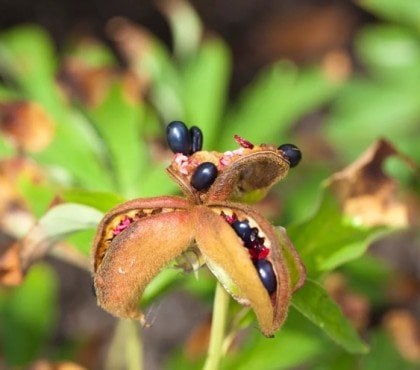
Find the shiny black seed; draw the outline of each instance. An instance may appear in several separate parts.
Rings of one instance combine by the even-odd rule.
[[[166,131],[167,141],[170,148],[174,153],[181,153],[185,155],[190,154],[191,146],[190,135],[188,129],[184,123],[180,121],[172,121],[167,127]]]
[[[264,259],[260,259],[255,262],[255,266],[257,270],[259,276],[264,286],[270,295],[276,291],[277,285],[276,277],[271,263],[268,260]]]
[[[189,131],[191,144],[191,154],[202,150],[203,140],[203,135],[201,129],[195,126],[192,126]]]
[[[300,161],[302,157],[301,151],[294,145],[292,144],[283,144],[278,147],[278,149],[282,151],[284,155],[288,160],[290,164],[290,167],[295,167]]]
[[[231,225],[234,230],[239,237],[244,241],[245,246],[248,246],[251,240],[252,229],[249,224],[249,221],[247,220],[242,221],[236,220]]]
[[[210,187],[216,179],[218,171],[216,166],[210,162],[202,162],[196,169],[191,178],[191,184],[195,189],[199,191],[204,190]]]

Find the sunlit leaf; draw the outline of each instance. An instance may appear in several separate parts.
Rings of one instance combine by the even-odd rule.
[[[332,300],[324,289],[314,281],[308,280],[302,288],[295,293],[292,299],[292,305],[302,314],[325,332],[330,338],[343,347],[349,352],[354,353],[366,353],[368,349],[358,336],[355,330],[350,323],[345,317],[336,303]]]
[[[31,265],[32,261],[45,255],[54,244],[67,238],[75,233],[89,229],[95,229],[103,216],[103,213],[94,208],[85,205],[70,203],[64,203],[51,208],[38,222],[29,232],[21,242],[21,253],[22,265],[25,267]]]
[[[298,224],[293,224],[288,227],[288,233],[303,260],[308,272],[308,276],[316,276],[323,272],[328,271],[344,263],[355,259],[363,254],[366,250],[370,242],[373,238],[375,229],[359,226],[343,215],[338,202],[331,193],[327,191],[324,195],[318,209],[312,217],[306,221]]]
[[[60,204],[50,209],[38,222],[38,226],[45,234],[48,239],[53,240],[59,240],[75,232],[92,228],[96,228],[99,222],[103,218],[103,213],[94,208],[82,204],[64,203],[65,204]]]
[[[67,189],[60,193],[60,195],[63,199],[65,201],[69,203],[76,203],[86,205],[95,208],[100,211],[106,212],[107,211],[118,204],[124,202],[125,200],[123,197],[114,193],[97,192],[76,188],[73,189]]]
[[[42,348],[46,345],[46,341],[51,337],[57,316],[57,285],[53,271],[45,265],[37,265],[31,268],[23,284],[17,288],[11,291],[4,291],[0,290],[0,316],[1,326],[0,337],[2,352],[8,366],[20,366],[25,365],[39,356]]]

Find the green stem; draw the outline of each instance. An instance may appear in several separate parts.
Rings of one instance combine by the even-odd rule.
[[[219,365],[223,355],[223,346],[229,301],[230,297],[221,284],[217,283],[214,300],[213,311],[212,325],[208,353],[203,370],[219,370]]]
[[[109,349],[105,369],[108,370],[112,370],[118,368],[123,368],[129,370],[140,370],[143,368],[142,347],[142,343],[139,331],[139,324],[137,321],[131,320],[120,319],[117,323],[113,337]]]

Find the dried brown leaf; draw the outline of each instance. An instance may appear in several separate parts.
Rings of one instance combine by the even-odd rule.
[[[386,225],[398,227],[408,226],[417,222],[415,218],[410,217],[410,205],[401,198],[398,193],[399,185],[397,181],[386,174],[382,168],[385,160],[391,156],[397,156],[414,169],[416,166],[407,158],[398,152],[398,150],[388,141],[381,139],[376,142],[367,149],[357,160],[341,171],[336,173],[330,177],[327,183],[331,188],[338,198],[345,213],[359,221],[361,223],[369,226]]]
[[[18,244],[15,242],[11,244],[5,245],[1,244],[0,255],[0,286],[16,286],[21,284],[23,280],[23,274],[21,264]]]
[[[54,363],[47,360],[38,360],[30,366],[29,365],[28,370],[86,370],[86,368],[75,363],[68,361],[56,362]]]
[[[384,325],[393,339],[396,347],[402,356],[409,361],[420,362],[420,322],[409,312],[405,310],[392,310],[384,318]]]
[[[15,142],[18,147],[25,151],[36,152],[43,150],[50,143],[54,136],[55,126],[51,118],[41,105],[34,102],[24,101],[14,101],[0,104],[0,125],[1,131]]]

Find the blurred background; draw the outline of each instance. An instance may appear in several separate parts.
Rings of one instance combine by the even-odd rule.
[[[272,341],[262,337],[251,318],[239,327],[223,369],[416,369],[420,361],[420,256],[419,211],[420,109],[420,1],[400,0],[204,1],[51,1],[0,0],[0,283],[0,368],[65,369],[125,369],[126,337],[142,347],[144,369],[201,369],[208,344],[214,281],[206,271],[200,272],[200,278],[172,271],[160,278],[143,300],[151,326],[141,330],[141,341],[126,328],[98,307],[93,293],[89,258],[94,228],[70,226],[63,232],[46,216],[52,206],[69,202],[83,204],[104,212],[125,199],[178,193],[163,171],[172,157],[165,144],[165,126],[174,119],[198,126],[204,131],[204,150],[227,150],[237,147],[232,138],[236,133],[255,143],[295,143],[303,152],[303,162],[257,206],[274,224],[285,226],[308,267],[309,276],[323,285],[371,349],[368,355],[336,344],[293,308],[283,330]],[[389,140],[358,170],[346,175],[347,193],[333,191],[331,176],[351,164],[379,139]],[[348,213],[350,198],[362,201],[356,213]],[[25,236],[42,222],[42,237]],[[232,302],[232,318],[240,311]],[[334,193],[338,204],[326,201]],[[59,239],[59,247],[50,248]]]

